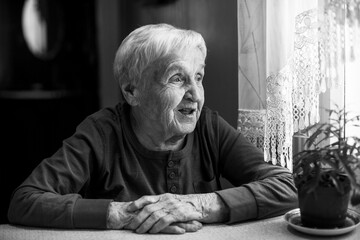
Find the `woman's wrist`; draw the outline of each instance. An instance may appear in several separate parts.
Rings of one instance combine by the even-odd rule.
[[[201,212],[202,217],[199,221],[205,223],[226,222],[229,218],[229,210],[219,195],[215,193],[208,193],[204,194],[199,194],[181,195],[177,195],[181,200],[186,201],[190,203],[195,207],[196,211]]]
[[[135,215],[135,213],[133,212],[129,212],[128,213],[127,208],[130,203],[131,202],[114,202],[116,201],[109,203],[107,222],[107,229],[121,229],[126,228],[127,225],[131,222]]]

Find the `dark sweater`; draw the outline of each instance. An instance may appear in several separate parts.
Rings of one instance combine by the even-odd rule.
[[[164,194],[168,192],[176,194],[188,194],[216,192],[230,209],[230,223],[279,215],[297,206],[296,193],[291,174],[287,169],[265,163],[263,159],[263,153],[249,142],[214,111],[204,107],[194,132],[186,136],[186,143],[180,151],[151,151],[142,146],[133,131],[129,119],[130,105],[118,103],[117,107],[104,109],[88,117],[78,126],[74,135],[63,141],[63,145],[52,157],[45,159],[15,191],[9,209],[8,215],[10,223],[35,226],[66,228],[106,228],[107,209],[110,201],[133,201],[144,195]],[[220,176],[234,184],[235,188],[221,189]]]

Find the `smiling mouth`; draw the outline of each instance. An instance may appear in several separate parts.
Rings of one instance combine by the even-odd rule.
[[[179,112],[184,115],[191,115],[197,110],[193,108],[181,108],[183,109],[178,109]]]

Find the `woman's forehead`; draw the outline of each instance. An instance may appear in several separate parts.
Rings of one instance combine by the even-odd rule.
[[[167,67],[177,62],[184,62],[188,61],[201,60],[198,62],[203,62],[203,66],[205,61],[205,57],[201,50],[197,47],[191,47],[193,48],[183,49],[175,49],[172,51],[161,57],[156,61],[159,65]]]
[[[182,70],[190,65],[198,70],[205,67],[205,58],[203,54],[200,49],[196,48],[191,48],[183,51],[175,50],[169,53],[158,58],[149,64],[143,73],[145,74],[149,74],[148,77],[151,75],[153,78],[158,79],[167,72],[174,70]]]

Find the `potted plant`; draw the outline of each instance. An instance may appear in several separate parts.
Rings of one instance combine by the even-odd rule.
[[[309,136],[305,143],[305,150],[294,155],[294,178],[295,184],[298,190],[298,198],[302,224],[307,227],[324,228],[333,228],[343,226],[347,215],[349,201],[351,198],[351,204],[356,205],[360,203],[359,194],[360,184],[357,178],[360,174],[360,138],[355,136],[350,136],[345,127],[352,125],[358,127],[360,126],[360,116],[351,117],[343,109],[327,110],[329,114],[329,122],[316,124],[304,130]]]

